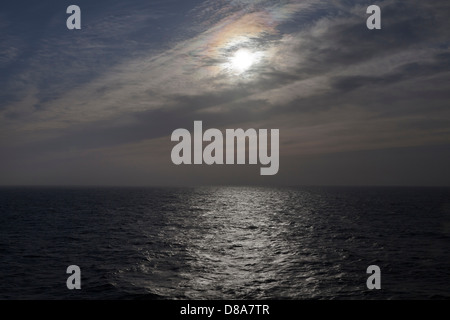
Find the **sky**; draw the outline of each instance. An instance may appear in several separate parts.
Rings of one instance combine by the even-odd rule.
[[[450,186],[450,25],[448,0],[408,1],[227,0],[101,1],[5,1],[0,6],[0,185],[103,185],[110,186],[223,185],[373,185]],[[278,174],[271,176],[260,176],[260,165],[174,165],[171,160],[172,132],[180,127],[192,131],[195,120],[203,122],[204,129],[280,129],[280,162]],[[74,4],[81,8],[81,30],[70,30],[66,27],[67,7]],[[374,4],[381,8],[381,30],[368,30],[366,8]]]

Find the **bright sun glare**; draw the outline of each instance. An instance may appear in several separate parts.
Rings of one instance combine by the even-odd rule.
[[[246,49],[238,49],[231,58],[230,61],[232,69],[240,73],[245,71],[251,67],[256,61],[256,57],[253,53]]]

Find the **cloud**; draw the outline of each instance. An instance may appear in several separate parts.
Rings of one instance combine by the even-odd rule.
[[[121,154],[134,146],[132,155],[120,158],[140,164],[138,147],[145,143],[156,150],[153,154],[166,152],[169,147],[155,147],[151,141],[167,141],[170,147],[170,133],[177,128],[190,128],[194,120],[203,120],[205,126],[220,128],[280,128],[282,141],[281,152],[286,155],[295,156],[442,144],[450,142],[448,100],[448,83],[450,56],[448,45],[450,23],[444,13],[450,7],[446,1],[425,2],[421,1],[382,1],[382,30],[367,30],[365,6],[358,1],[201,1],[193,8],[185,2],[133,2],[130,6],[117,2],[88,18],[83,32],[69,36],[63,31],[46,33],[27,55],[20,54],[23,41],[17,34],[9,35],[0,44],[0,66],[10,66],[1,82],[4,88],[0,94],[0,120],[3,137],[0,146],[12,158],[32,154],[36,157],[53,158],[79,157],[85,152],[99,154],[108,149],[109,154]],[[224,67],[233,52],[241,47],[258,52],[263,58],[242,75],[235,75]],[[14,65],[20,56],[24,57],[23,63]],[[57,25],[60,21],[55,18],[48,25]],[[149,152],[142,152],[143,159],[148,159]]]

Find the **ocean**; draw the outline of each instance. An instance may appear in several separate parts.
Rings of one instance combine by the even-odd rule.
[[[106,299],[206,299],[251,300],[274,299],[302,300],[311,299],[450,299],[450,188],[376,187],[279,187],[106,188],[0,187],[0,299]],[[66,268],[75,264],[81,268],[81,290],[68,290]],[[381,289],[369,290],[366,283],[369,276],[366,269],[371,265],[378,265],[381,271]]]

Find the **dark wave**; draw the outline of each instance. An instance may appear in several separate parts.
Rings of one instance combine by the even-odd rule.
[[[201,188],[64,188],[0,188],[0,299],[114,299],[137,300],[187,299],[450,299],[450,188],[293,188],[207,187]],[[377,264],[382,270],[382,290],[371,291],[366,288],[367,266]],[[81,269],[82,290],[68,290],[66,269],[69,265],[78,265]]]

